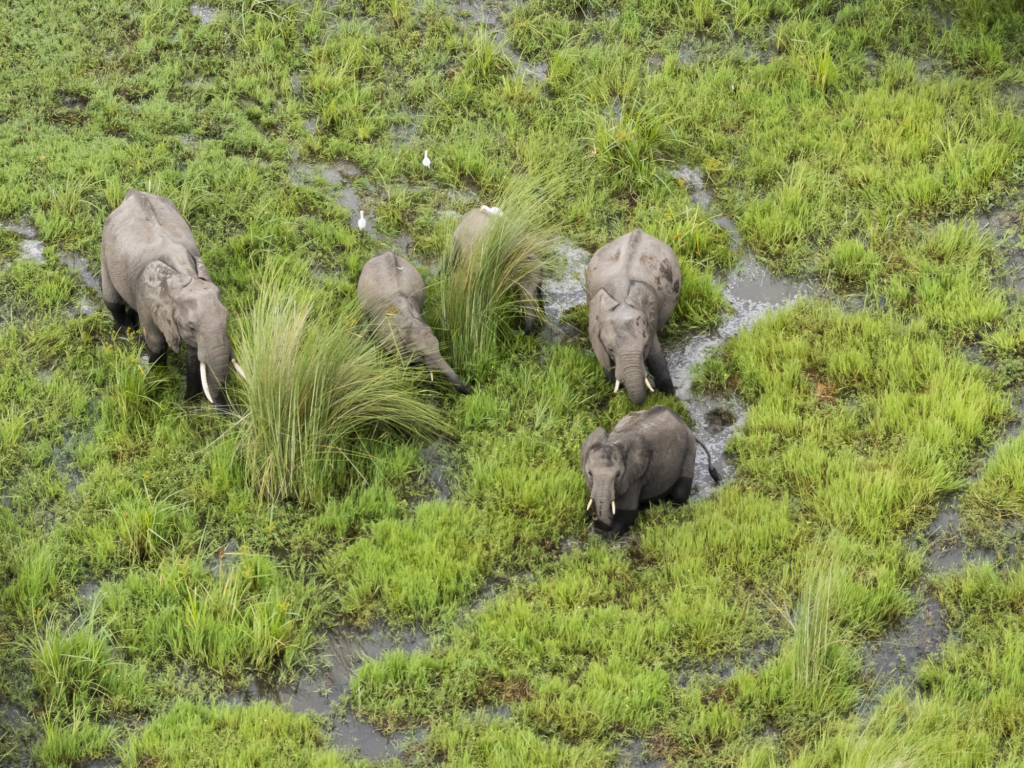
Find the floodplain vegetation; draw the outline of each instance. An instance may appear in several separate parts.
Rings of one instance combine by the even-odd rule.
[[[421,728],[400,759],[409,765],[613,767],[632,740],[669,766],[1010,766],[1024,762],[1024,567],[1018,554],[1024,498],[1024,436],[1016,436],[1024,377],[1024,316],[1018,296],[1024,205],[1024,12],[1015,0],[533,0],[452,5],[436,0],[229,0],[190,13],[189,0],[12,0],[0,8],[0,221],[33,225],[42,259],[22,258],[25,236],[0,228],[0,764],[66,766],[100,758],[127,766],[356,766],[364,759],[336,748],[323,719],[273,703],[227,704],[226,693],[315,674],[329,627],[419,627],[431,634],[423,649],[387,652],[359,667],[334,706],[385,731]],[[553,344],[517,332],[515,285],[534,250],[547,268],[559,236],[591,251],[637,226],[671,244],[683,269],[682,297],[667,338],[717,327],[731,311],[719,277],[738,260],[724,216],[734,222],[742,244],[775,271],[808,278],[827,290],[766,315],[718,348],[693,372],[695,392],[737,394],[749,409],[727,452],[736,476],[709,498],[682,508],[653,507],[624,542],[588,535],[578,447],[596,426],[610,427],[633,406],[612,393],[584,339]],[[97,275],[102,222],[131,187],[171,197],[189,223],[231,315],[229,330],[248,378],[229,387],[233,416],[181,400],[183,359],[164,369],[140,365],[141,341],[116,337],[100,302],[64,262],[77,253]],[[361,264],[384,249],[404,247],[429,279],[428,308],[445,352],[474,392],[463,397],[370,345],[353,300]],[[925,600],[939,601],[944,642],[927,658],[888,676],[877,673],[876,646],[891,647]],[[447,248],[459,215],[481,202],[502,207],[508,221],[471,270],[449,269]],[[963,565],[941,574],[930,568],[928,527],[949,498],[958,499]],[[703,208],[676,170],[698,167],[715,202]],[[451,492],[436,493],[424,455],[441,456]],[[372,214],[375,238],[352,227],[352,195]],[[689,418],[684,402],[654,393],[644,405],[667,404]]]

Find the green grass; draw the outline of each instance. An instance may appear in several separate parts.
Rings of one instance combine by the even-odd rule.
[[[434,634],[423,651],[389,653],[360,668],[339,708],[389,730],[429,725],[406,759],[413,764],[611,766],[634,737],[649,758],[696,766],[1017,765],[1021,755],[1021,603],[1019,438],[999,446],[1024,381],[1024,318],[1005,279],[1022,236],[1024,17],[1017,2],[613,0],[488,5],[501,29],[434,2],[221,2],[211,25],[191,16],[188,1],[16,0],[0,9],[0,221],[30,220],[45,244],[43,264],[21,260],[19,237],[0,231],[0,699],[24,717],[0,719],[0,760],[62,766],[115,755],[125,765],[357,765],[334,751],[321,721],[271,705],[224,707],[217,698],[256,675],[275,682],[311,672],[324,628],[337,624],[419,625]],[[730,312],[719,278],[747,248],[772,269],[819,281],[838,295],[768,314],[714,352],[693,376],[697,391],[736,393],[748,411],[728,449],[736,478],[707,501],[646,511],[629,540],[612,543],[588,536],[578,446],[596,426],[610,428],[632,405],[612,395],[584,341],[551,346],[518,332],[515,297],[530,252],[544,260],[555,231],[591,252],[637,226],[671,245],[682,267],[681,299],[662,339],[717,327]],[[230,334],[249,380],[232,385],[233,419],[182,400],[183,355],[161,370],[139,365],[140,339],[116,340],[105,310],[79,317],[79,302],[102,307],[59,257],[76,251],[97,275],[102,222],[130,187],[169,196],[186,216],[231,316]],[[352,302],[361,265],[378,252],[403,246],[431,284],[427,307],[450,360],[474,385],[463,398],[382,356],[365,340]],[[936,596],[952,632],[943,647],[889,691],[871,672],[870,649],[917,610],[923,589]],[[937,577],[916,541],[949,495],[959,494],[969,560],[992,549],[997,558]],[[506,211],[479,264],[438,279],[459,215],[483,203]],[[381,239],[358,232],[322,170],[342,160],[361,169],[351,186]],[[712,200],[705,210],[672,172],[684,164],[701,170]],[[441,498],[422,450],[435,440],[451,494]],[[1007,232],[982,231],[975,217],[1002,208]],[[654,393],[695,426],[684,402]],[[735,247],[720,215],[736,223],[741,248]],[[479,710],[505,704],[509,718]]]
[[[469,252],[457,254],[451,246],[442,261],[441,274],[428,301],[425,318],[438,333],[443,355],[454,368],[461,370],[471,366],[479,358],[500,356],[520,325],[524,312],[543,322],[543,315],[533,302],[523,305],[520,296],[521,286],[535,274],[550,274],[553,253],[554,217],[551,202],[558,185],[554,182],[529,176],[510,180],[508,187],[498,194],[492,206],[501,209],[503,216],[493,216]]]
[[[362,474],[361,468],[373,453],[373,444],[389,437],[429,438],[445,428],[444,417],[422,398],[416,388],[420,377],[376,351],[353,303],[316,310],[317,296],[309,286],[294,290],[282,284],[280,276],[269,274],[262,281],[264,289],[237,335],[237,357],[248,371],[240,400],[247,408],[236,424],[237,449],[259,494],[273,501],[290,498],[305,503],[323,501]]]

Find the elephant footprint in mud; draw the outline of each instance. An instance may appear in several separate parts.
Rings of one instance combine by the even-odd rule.
[[[420,313],[426,296],[424,281],[417,269],[410,262],[388,251],[369,260],[363,267],[357,286],[357,294],[362,310],[369,320],[375,337],[387,349],[409,356],[429,369],[444,374],[461,394],[469,394],[469,390],[441,355],[437,338]]]
[[[678,301],[681,282],[681,271],[674,253],[668,245],[638,228],[600,248],[590,260],[586,273],[586,294],[589,305],[589,335],[592,346],[609,382],[615,380],[615,392],[623,383],[631,401],[638,405],[645,401],[645,388],[674,395],[675,390],[657,334],[668,322]],[[648,369],[654,378],[654,386],[646,379]]]
[[[677,504],[687,504],[693,482],[697,445],[703,449],[708,458],[708,472],[717,485],[722,479],[712,463],[708,450],[676,412],[664,406],[656,406],[647,410],[629,413],[618,422],[610,434],[602,428],[595,429],[582,444],[581,466],[590,494],[587,510],[591,512],[595,528],[617,534],[627,531],[637,518],[640,506],[667,499]]]
[[[184,340],[187,351],[186,400],[203,392],[209,401],[219,406],[227,405],[223,390],[231,365],[244,377],[242,369],[234,359],[227,333],[228,311],[220,301],[220,290],[211,280],[189,227],[171,200],[135,190],[129,190],[120,205],[107,217],[103,228],[101,248],[101,276],[103,297],[119,332],[140,325],[153,364],[163,364],[168,347],[176,353]]]

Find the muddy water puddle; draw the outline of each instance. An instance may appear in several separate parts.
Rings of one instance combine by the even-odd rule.
[[[255,679],[247,690],[228,695],[224,700],[232,704],[247,704],[257,701],[270,701],[295,712],[310,712],[325,716],[330,722],[330,734],[337,749],[357,751],[360,756],[373,760],[397,757],[410,740],[424,735],[425,730],[401,733],[388,737],[377,732],[372,725],[362,722],[350,714],[340,716],[334,704],[347,691],[351,677],[363,663],[390,651],[401,650],[408,653],[423,649],[430,638],[421,632],[393,635],[379,626],[369,632],[361,632],[342,627],[327,632],[322,657],[328,666],[312,677],[304,676],[292,684],[281,686],[268,686]]]
[[[668,765],[666,761],[661,759],[657,759],[649,761],[645,759],[646,748],[643,739],[635,739],[622,749],[620,760],[617,764],[617,768],[662,768]]]
[[[500,22],[500,16],[503,11],[490,4],[482,2],[458,2],[447,5],[448,10],[459,22],[471,25],[479,25],[489,28],[496,42],[513,65],[518,75],[540,82],[547,80],[548,64],[527,62],[506,39],[505,31]]]
[[[922,596],[922,604],[917,612],[887,632],[879,641],[867,644],[865,651],[865,668],[878,681],[880,690],[876,692],[876,696],[898,683],[907,683],[912,681],[920,664],[931,655],[940,651],[942,645],[950,638],[951,634],[937,599],[931,593]],[[864,706],[869,709],[875,702],[866,701]]]
[[[546,341],[552,343],[578,335],[579,331],[576,327],[562,321],[563,315],[572,308],[586,303],[585,284],[585,272],[591,256],[590,251],[574,246],[566,240],[555,246],[556,262],[552,273],[558,277],[546,279],[541,284],[544,310],[548,320],[548,324],[543,333]]]
[[[694,395],[691,390],[693,368],[717,348],[771,310],[783,307],[803,296],[815,295],[818,291],[808,283],[775,276],[747,253],[738,267],[726,275],[723,293],[735,312],[715,328],[695,335],[677,344],[665,344],[665,350],[669,369],[679,398],[683,400],[695,422],[695,434],[707,446],[715,466],[725,470],[723,477],[731,477],[736,468],[724,458],[725,446],[730,436],[743,425],[747,408],[735,394]],[[706,498],[715,486],[703,473],[698,473],[698,483],[693,498]]]

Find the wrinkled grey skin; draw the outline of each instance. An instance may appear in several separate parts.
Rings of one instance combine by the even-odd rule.
[[[640,505],[667,499],[677,504],[687,504],[693,480],[697,444],[703,448],[708,458],[708,470],[716,484],[720,481],[719,473],[712,465],[708,450],[696,437],[678,414],[665,406],[656,406],[647,410],[629,413],[620,420],[610,434],[602,428],[595,429],[582,445],[581,465],[592,501],[590,511],[595,528],[617,534],[627,531],[637,517]]]
[[[228,311],[220,302],[220,290],[211,280],[188,225],[170,199],[130,189],[121,204],[107,217],[103,228],[101,250],[101,276],[103,297],[119,332],[133,326],[140,326],[153,364],[164,363],[167,348],[177,353],[183,340],[187,351],[186,400],[202,393],[200,364],[205,363],[207,380],[214,404],[226,406],[223,390],[232,359],[232,352],[227,333]]]
[[[491,219],[497,215],[478,207],[467,212],[463,217],[453,235],[452,245],[457,258],[463,253],[470,254],[475,242],[482,240],[481,236]],[[534,269],[523,282],[521,288],[521,309],[523,313],[523,332],[528,333],[532,330],[535,320],[541,316],[542,310],[540,303],[540,276],[539,269]]]
[[[375,337],[387,349],[405,355],[446,376],[460,393],[469,395],[469,390],[440,354],[439,344],[432,330],[422,317],[421,311],[425,298],[425,286],[422,276],[410,262],[388,251],[370,259],[363,267],[357,286],[357,294],[362,310],[369,320]]]
[[[631,401],[638,405],[644,402],[646,395],[646,367],[653,376],[655,389],[673,395],[675,390],[657,334],[670,319],[679,298],[681,271],[673,251],[668,245],[638,228],[600,248],[589,261],[586,274],[586,293],[589,305],[589,335],[592,346],[609,382],[618,381],[624,385]]]

